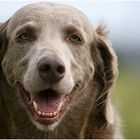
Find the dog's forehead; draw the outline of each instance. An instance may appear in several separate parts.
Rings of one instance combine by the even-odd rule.
[[[43,25],[44,26],[46,24],[53,24],[51,25],[58,24],[56,25],[60,24],[64,25],[66,24],[73,25],[73,24],[78,27],[91,27],[90,24],[90,23],[85,15],[79,10],[73,7],[66,5],[60,4],[56,4],[44,2],[45,3],[41,3],[28,5],[17,11],[13,16],[10,21],[10,25],[9,29],[15,29],[16,27],[21,25],[29,21],[32,21]]]
[[[72,18],[79,16],[81,14],[82,14],[79,10],[73,7],[67,5],[57,4],[52,4],[52,5],[49,3],[45,3],[41,4],[34,4],[28,5],[22,8],[18,11],[16,12],[15,16],[18,17],[19,17],[23,16],[31,18],[34,17],[40,18],[39,17],[42,19],[43,18],[47,18],[51,17],[56,18],[59,16],[60,16],[60,18],[64,16],[65,17],[67,16],[68,17],[70,16]]]

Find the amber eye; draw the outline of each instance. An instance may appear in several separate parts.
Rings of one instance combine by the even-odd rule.
[[[30,34],[28,33],[23,33],[17,37],[19,38],[17,39],[24,40],[30,40],[32,38]]]
[[[82,39],[79,35],[75,34],[73,34],[69,37],[69,41],[73,43],[82,43]]]

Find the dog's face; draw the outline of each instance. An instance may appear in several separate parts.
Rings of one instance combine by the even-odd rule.
[[[95,69],[99,66],[96,56],[93,56],[93,51],[90,46],[93,46],[94,38],[95,38],[92,27],[84,15],[79,11],[71,7],[62,5],[48,4],[44,3],[42,4],[35,4],[27,6],[18,11],[9,21],[6,28],[7,38],[8,39],[6,52],[2,60],[2,69],[5,76],[8,82],[17,89],[17,93],[22,100],[23,104],[29,115],[31,119],[36,125],[39,128],[45,130],[53,128],[58,124],[65,115],[73,101],[78,99],[80,92],[85,89],[88,84],[93,78],[95,74]],[[97,79],[100,79],[100,76],[97,76]],[[95,48],[95,53],[98,53]],[[111,60],[107,63],[112,63]]]
[[[92,35],[89,27],[85,21],[84,17],[81,13],[70,7],[51,5],[38,4],[25,7],[16,13],[10,20],[7,28],[8,46],[7,50],[2,62],[2,68],[5,74],[8,81],[13,85],[18,82],[19,88],[19,93],[23,99],[24,104],[28,110],[32,119],[36,122],[46,127],[55,123],[59,121],[67,110],[67,106],[72,98],[74,98],[76,91],[80,86],[84,87],[93,76],[94,70],[94,65],[92,62],[92,55],[90,51],[90,47]]]

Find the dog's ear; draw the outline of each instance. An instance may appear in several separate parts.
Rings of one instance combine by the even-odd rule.
[[[9,20],[4,23],[0,23],[0,64],[2,60],[5,53],[6,48],[8,44],[7,33],[7,27]],[[1,66],[0,65],[0,67],[1,67]]]
[[[116,80],[118,73],[118,69],[117,58],[115,53],[112,48],[111,44],[108,38],[108,32],[105,26],[101,25],[99,26],[98,26],[95,33],[95,37],[94,42],[92,47],[94,66],[95,64],[95,71],[94,80],[96,80],[99,88],[99,92],[98,92],[95,104],[95,117],[96,122],[100,123],[100,124],[108,122],[111,122],[111,117],[110,119],[111,113],[109,99],[108,97],[111,90]]]

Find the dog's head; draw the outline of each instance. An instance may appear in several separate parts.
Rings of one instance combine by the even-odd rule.
[[[96,31],[93,30],[91,25],[88,20],[80,11],[69,6],[56,4],[45,3],[35,4],[24,7],[18,11],[6,22],[0,25],[0,54],[1,68],[9,84],[17,89],[17,93],[22,100],[24,106],[32,120],[39,128],[45,130],[59,123],[69,109],[68,107],[74,100],[78,100],[80,93],[84,91],[89,83],[94,80],[98,85],[97,105],[107,99],[108,93],[114,82],[117,72],[117,66],[116,57],[108,40],[106,32],[102,27],[98,27]],[[96,116],[100,115],[106,120],[106,103],[104,102],[99,108],[97,107],[95,111]]]

